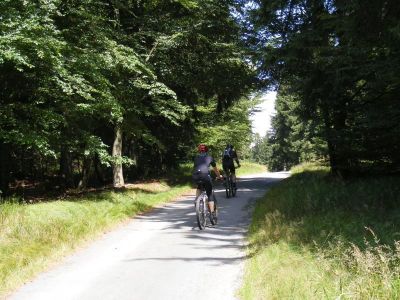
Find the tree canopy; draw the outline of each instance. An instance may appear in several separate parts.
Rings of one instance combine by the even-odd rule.
[[[255,81],[255,71],[248,62],[246,45],[240,39],[241,26],[232,18],[231,9],[236,5],[233,1],[157,0],[151,1],[129,0],[40,1],[7,0],[0,2],[0,94],[0,190],[7,190],[9,183],[16,179],[32,178],[44,180],[56,176],[62,186],[86,186],[90,179],[102,183],[111,179],[111,166],[114,166],[114,180],[121,180],[123,164],[126,172],[125,177],[132,178],[166,170],[188,156],[189,149],[194,146],[198,119],[197,105],[212,105],[215,115],[227,109],[251,91]]]
[[[395,0],[374,0],[366,4],[359,0],[315,0],[309,1],[287,0],[81,0],[50,0],[46,1],[2,0],[0,6],[0,188],[5,192],[14,181],[27,179],[52,182],[59,187],[84,187],[89,184],[104,184],[113,180],[115,186],[122,185],[124,181],[167,171],[190,157],[197,142],[207,142],[218,153],[228,140],[245,153],[250,143],[251,125],[248,117],[256,103],[249,96],[258,89],[274,89],[278,90],[277,113],[273,120],[273,130],[265,137],[257,137],[257,159],[268,163],[272,169],[282,169],[305,160],[328,159],[334,174],[344,176],[373,171],[387,173],[398,172],[400,167],[400,106],[398,100],[400,89],[400,7]]]
[[[272,146],[279,153],[294,154],[292,158],[282,157],[280,165],[288,159],[293,163],[298,162],[302,155],[307,155],[319,149],[310,150],[307,143],[321,149],[322,141],[326,143],[329,160],[333,173],[343,176],[368,172],[392,173],[400,171],[399,138],[400,105],[398,99],[400,92],[400,34],[399,19],[400,7],[397,1],[376,0],[367,2],[358,0],[302,1],[291,0],[283,1],[260,1],[252,1],[247,13],[254,23],[253,39],[249,39],[257,53],[256,60],[263,77],[270,86],[275,86],[281,97],[277,102],[278,113],[274,121],[274,130],[270,135]],[[297,141],[301,141],[303,149],[299,149]],[[295,133],[303,130],[300,138]]]

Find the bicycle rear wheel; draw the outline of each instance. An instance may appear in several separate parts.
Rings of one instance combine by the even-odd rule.
[[[231,193],[232,197],[235,197],[236,193],[236,187],[232,180],[230,181],[231,185]]]
[[[229,198],[230,198],[231,194],[231,183],[230,176],[227,176],[226,179],[225,183],[226,193],[226,197]]]
[[[196,199],[196,214],[198,226],[200,230],[201,230],[205,229],[206,223],[206,204],[207,196],[205,193],[201,193]]]

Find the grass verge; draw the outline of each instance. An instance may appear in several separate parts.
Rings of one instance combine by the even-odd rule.
[[[241,167],[236,169],[236,172],[237,176],[241,176],[260,173],[267,172],[267,167],[264,165],[248,161],[240,161]],[[173,178],[177,178],[174,180],[182,180],[182,178],[186,180],[191,177],[193,167],[193,163],[186,163],[181,165],[178,171],[176,177],[174,174]],[[217,161],[217,166],[220,170],[221,174],[223,174],[222,166],[222,162],[221,161]],[[215,172],[211,171],[213,177],[214,173]],[[235,161],[235,165],[236,167],[236,163]]]
[[[264,198],[258,201],[249,233],[249,244],[244,283],[239,293],[242,299],[400,299],[400,177],[364,178],[344,182],[327,176],[329,169],[313,165],[295,168],[291,177],[271,188]]]
[[[77,198],[70,198],[63,200],[51,201],[28,205],[15,203],[11,200],[0,205],[0,298],[5,297],[8,293],[47,268],[53,263],[70,253],[86,241],[94,239],[104,232],[111,229],[118,224],[141,212],[148,210],[157,205],[174,199],[190,189],[190,185],[183,185],[171,187],[164,183],[154,182],[132,185],[128,185],[127,189],[121,192],[110,191],[98,193],[93,193]]]
[[[238,177],[245,175],[261,173],[268,171],[266,166],[251,162],[247,161],[241,161],[241,167],[237,169],[237,171],[236,172]]]

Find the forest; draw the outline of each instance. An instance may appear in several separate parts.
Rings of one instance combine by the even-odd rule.
[[[135,297],[138,289],[148,285],[146,299],[158,291],[161,299],[211,298],[220,298],[204,286],[219,287],[225,298],[258,299],[400,299],[400,0],[0,0],[0,299],[21,288],[27,287],[26,300],[34,298],[29,282],[76,252],[88,253],[90,265],[75,263],[77,272],[69,276],[73,261],[58,282],[65,285],[52,299],[72,293],[74,300],[85,294],[84,281],[102,298]],[[199,143],[207,144],[213,157],[218,159],[227,143],[234,144],[242,166],[237,172],[238,196],[228,198],[228,184],[214,182],[218,223],[201,230],[196,227],[195,193],[190,174]],[[260,110],[260,103],[267,92],[276,92],[275,110],[270,130],[263,136],[253,132],[252,115]],[[84,251],[114,235],[105,251]],[[242,281],[231,271],[243,261]],[[38,294],[51,292],[58,284],[47,284]],[[164,287],[181,297],[167,297]],[[104,294],[102,288],[110,288],[110,294]],[[183,295],[182,286],[191,293]]]
[[[332,174],[344,178],[369,174],[394,174],[400,171],[400,103],[398,99],[400,92],[400,5],[394,0],[357,1],[323,0],[259,0],[255,1],[233,0],[65,0],[3,0],[0,4],[0,190],[5,194],[11,193],[21,182],[43,190],[54,188],[63,189],[106,185],[123,186],[125,181],[168,173],[183,162],[190,161],[199,142],[206,142],[215,153],[219,153],[227,142],[232,142],[244,156],[267,165],[270,170],[283,170],[302,162],[319,161],[330,165]],[[252,135],[249,117],[257,107],[257,96],[268,90],[276,90],[278,94],[272,128],[265,137]]]
[[[398,174],[400,170],[400,101],[400,25],[399,21],[400,5],[394,1],[337,1],[259,1],[249,13],[256,32],[253,47],[257,53],[260,75],[272,86],[279,90],[276,105],[277,113],[273,120],[273,129],[266,137],[257,137],[254,152],[255,159],[266,164],[273,170],[289,169],[299,163],[309,161],[327,161],[334,176],[345,178],[381,174]]]
[[[190,159],[200,141],[210,143],[211,149],[221,151],[228,141],[234,142],[239,149],[249,146],[251,138],[251,128],[248,115],[253,106],[250,96],[257,82],[255,69],[248,64],[250,52],[241,38],[242,29],[231,13],[240,4],[230,1],[193,1],[189,0],[169,1],[111,0],[105,1],[93,0],[43,1],[1,0],[0,39],[0,190],[6,193],[19,182],[39,189],[84,187],[112,183],[117,187],[123,185],[125,180],[161,175],[176,167],[179,163]]]

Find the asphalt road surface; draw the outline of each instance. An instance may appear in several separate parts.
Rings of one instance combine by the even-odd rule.
[[[51,270],[42,274],[10,296],[10,299],[55,299],[127,299],[134,300],[161,299],[165,300],[174,299],[237,299],[236,293],[241,284],[245,254],[245,238],[255,200],[263,195],[270,185],[288,176],[288,173],[267,173],[239,178],[237,197],[226,199],[225,191],[220,183],[216,183],[216,192],[219,208],[219,222],[217,226],[199,230],[197,226],[194,205],[194,196],[189,196],[137,217],[127,224],[116,230],[106,234],[86,248],[79,251]]]

